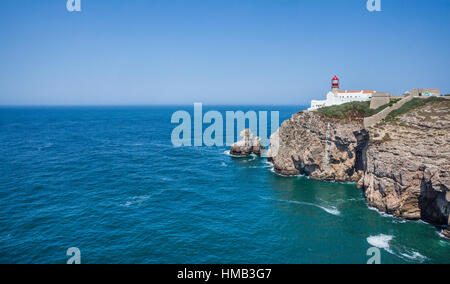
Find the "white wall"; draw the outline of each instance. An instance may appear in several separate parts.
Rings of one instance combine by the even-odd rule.
[[[363,91],[362,91],[358,93],[337,93],[329,92],[327,95],[327,99],[325,100],[312,100],[311,103],[311,108],[308,109],[310,110],[315,110],[322,107],[327,106],[339,105],[341,104],[358,101],[370,101],[373,95],[372,93],[368,94],[363,93]]]

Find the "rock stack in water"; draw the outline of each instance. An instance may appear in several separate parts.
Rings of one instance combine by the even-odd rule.
[[[264,152],[265,149],[262,142],[262,139],[256,136],[248,129],[244,129],[240,134],[242,140],[236,143],[231,146],[230,154],[234,156],[239,156],[243,157],[251,155],[252,153],[261,156]]]

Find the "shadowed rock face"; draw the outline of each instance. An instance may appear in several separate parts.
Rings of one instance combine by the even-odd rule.
[[[241,156],[243,157],[251,155],[252,153],[258,155],[262,155],[265,149],[262,142],[262,139],[256,136],[248,129],[244,129],[240,134],[242,138],[242,140],[236,143],[231,146],[230,154],[234,156]]]
[[[274,171],[284,175],[297,175],[302,174],[318,180],[345,182],[358,182],[358,186],[364,190],[368,203],[381,211],[407,219],[421,219],[436,225],[449,225],[450,199],[450,102],[431,103],[400,116],[396,123],[387,123],[364,130],[360,121],[348,122],[337,121],[326,118],[315,112],[299,112],[280,126],[277,154],[269,159],[274,165]],[[442,234],[450,236],[448,229]]]

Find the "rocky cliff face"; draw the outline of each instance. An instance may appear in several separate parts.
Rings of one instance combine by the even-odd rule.
[[[359,187],[364,189],[368,203],[382,211],[407,219],[422,219],[436,225],[448,225],[450,208],[450,100],[446,102],[431,103],[399,117],[395,123],[387,123],[363,130],[362,120],[356,118],[349,121],[336,120],[325,117],[316,112],[299,112],[281,125],[279,132],[278,151],[273,151],[272,146],[268,151],[276,153],[269,159],[274,165],[275,172],[285,175],[295,175],[302,174],[315,179],[342,182],[350,181],[357,182]],[[450,235],[450,231],[444,231],[444,234]]]
[[[442,103],[431,103],[401,116],[394,123],[385,123],[369,129],[372,137],[367,153],[367,166],[362,184],[369,204],[384,212],[408,219],[422,219],[431,223],[439,225],[449,223],[450,201],[450,101]]]
[[[279,143],[277,153],[270,159],[274,166],[275,171],[284,175],[297,175],[301,174],[309,176],[315,179],[324,180],[345,182],[352,181],[358,181],[362,176],[366,161],[365,154],[365,150],[368,144],[369,138],[367,131],[363,130],[361,121],[342,123],[338,121],[330,119],[325,119],[315,112],[302,112],[294,115],[291,119],[284,122],[279,130]]]

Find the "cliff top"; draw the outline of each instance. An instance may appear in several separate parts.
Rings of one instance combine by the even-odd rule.
[[[384,109],[396,103],[400,99],[394,99],[388,104],[382,106],[377,109],[370,109],[370,101],[364,102],[354,102],[338,105],[328,107],[324,107],[317,110],[317,111],[321,116],[338,120],[351,121],[358,121],[362,122],[365,117],[369,117],[378,113]]]
[[[435,97],[426,99],[416,98],[407,103],[400,108],[392,112],[384,121],[369,129],[372,133],[373,141],[383,143],[393,141],[410,141],[412,145],[418,145],[421,139],[429,140],[429,143],[425,141],[423,145],[444,145],[448,144],[448,131],[450,128],[450,100],[448,99]]]
[[[386,117],[385,122],[395,122],[399,120],[402,115],[412,112],[411,115],[415,115],[415,110],[425,109],[424,118],[429,118],[434,115],[443,116],[449,115],[450,109],[450,100],[445,98],[437,97],[431,97],[426,99],[420,98],[415,98],[408,102],[398,109],[393,111]],[[444,113],[437,110],[441,110],[444,109]],[[440,112],[438,114],[434,112]]]

